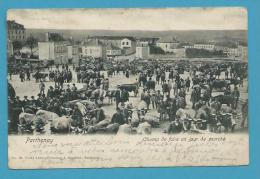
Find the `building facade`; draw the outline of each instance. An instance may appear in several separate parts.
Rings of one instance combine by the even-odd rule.
[[[202,49],[212,51],[215,49],[215,45],[209,44],[194,44],[194,48],[197,49]]]
[[[9,58],[13,56],[14,54],[13,46],[12,41],[11,42],[8,38],[7,43],[7,57]]]
[[[67,47],[68,43],[64,41],[58,42],[53,42],[49,41],[51,42],[38,42],[39,54],[39,59],[42,60],[50,60],[54,62],[54,64],[64,64],[68,63],[68,49]]]
[[[7,31],[8,39],[11,41],[25,41],[26,39],[26,30],[24,26],[24,25],[17,23],[14,21],[9,21],[8,19],[7,24]]]
[[[247,46],[243,46],[239,45],[238,48],[239,53],[241,58],[241,60],[247,61],[248,59],[248,47]]]
[[[178,47],[180,43],[181,42],[177,41],[174,37],[173,39],[169,38],[162,38],[156,42],[156,46],[160,47],[164,52],[171,52],[175,51],[173,49],[179,48]]]
[[[117,56],[122,55],[122,50],[119,48],[110,44],[111,45],[107,45],[106,48],[106,55],[109,59],[110,58]]]
[[[102,42],[97,39],[93,39],[83,42],[82,47],[82,53],[83,57],[87,57],[100,58],[106,58],[106,51],[104,46]]]
[[[75,64],[79,63],[80,55],[80,47],[77,45],[69,45],[67,46],[68,50],[68,61],[69,63],[73,63]]]

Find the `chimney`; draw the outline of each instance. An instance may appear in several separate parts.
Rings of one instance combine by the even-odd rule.
[[[45,41],[48,42],[49,40],[49,32],[46,32],[45,35]]]

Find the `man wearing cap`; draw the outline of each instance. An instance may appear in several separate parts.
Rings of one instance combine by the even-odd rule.
[[[151,94],[151,101],[153,109],[157,109],[156,96],[156,94],[154,90],[153,90]]]
[[[71,89],[71,90],[75,92],[76,90],[77,92],[77,86],[76,88],[75,83],[73,83],[73,85]]]
[[[42,80],[39,85],[40,93],[40,94],[44,94],[45,92],[45,85]]]
[[[36,106],[36,101],[34,96],[31,96],[30,105],[31,106],[37,107]]]
[[[113,123],[111,124],[118,123],[120,125],[125,124],[124,117],[124,116],[121,112],[119,108],[118,107],[116,112],[112,117],[111,123]]]
[[[52,86],[50,86],[47,92],[47,97],[49,98],[53,98],[54,96],[54,90]]]
[[[29,101],[28,96],[24,96],[24,99],[22,103],[23,105],[23,107],[27,107],[29,105],[30,99]]]
[[[72,125],[75,127],[80,127],[80,129],[83,125],[83,122],[82,117],[83,117],[77,105],[74,105],[74,107],[71,118],[72,118],[73,122],[72,120]]]
[[[233,103],[233,109],[237,109],[238,102],[240,95],[240,93],[237,86],[235,86],[233,93],[232,91]]]
[[[115,93],[116,109],[117,107],[118,109],[118,105],[121,100],[121,90],[118,88]],[[118,86],[119,88],[119,85]]]

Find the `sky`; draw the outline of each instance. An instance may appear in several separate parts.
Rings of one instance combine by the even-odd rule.
[[[8,10],[7,17],[8,20],[14,20],[19,23],[23,24],[25,28],[42,29],[60,29],[91,30],[95,29],[110,30],[152,30],[156,31],[167,30],[247,30],[247,10],[244,8],[234,7],[230,8],[174,8],[140,9],[14,9]]]

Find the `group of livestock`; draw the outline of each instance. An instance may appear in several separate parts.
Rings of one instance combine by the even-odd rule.
[[[239,86],[243,85],[243,79],[246,78],[246,65],[223,64],[213,65],[208,64],[202,65],[187,64],[183,65],[157,63],[143,64],[141,70],[136,70],[137,63],[127,63],[127,68],[117,68],[119,65],[112,69],[113,73],[124,69],[123,72],[128,78],[127,73],[134,74],[138,73],[137,82],[130,84],[122,84],[112,89],[109,84],[109,79],[104,77],[100,70],[89,68],[87,65],[76,68],[78,83],[84,83],[84,87],[75,92],[75,97],[65,101],[60,100],[60,97],[65,95],[59,95],[54,106],[63,112],[56,114],[53,107],[49,108],[43,108],[39,107],[34,111],[28,114],[23,107],[19,114],[17,124],[19,134],[30,133],[50,134],[61,133],[88,134],[97,133],[129,133],[150,134],[153,128],[160,128],[162,123],[167,124],[163,132],[170,133],[193,132],[233,132],[236,125],[236,121],[241,115],[237,109],[237,101],[239,97],[237,94]],[[116,111],[113,116],[107,116],[102,108],[103,102],[107,96],[110,102],[116,101]],[[129,93],[133,92],[135,98],[138,94],[142,85],[143,91],[140,104],[136,107],[129,102]],[[159,117],[150,114],[149,107],[153,94],[157,100]],[[191,87],[191,101],[194,114],[189,111],[186,107],[186,94],[189,90]],[[191,81],[180,76],[184,73],[184,68],[190,75]],[[162,94],[155,94],[157,85],[161,86]],[[51,79],[58,83],[58,88],[64,88],[59,81],[55,81],[55,75]],[[174,97],[170,97],[170,92],[174,85],[175,87]],[[214,91],[222,92],[224,93],[216,96],[212,95]],[[220,74],[225,72],[225,79],[220,79]],[[57,74],[64,76],[63,72]],[[169,72],[167,77],[165,72]],[[70,70],[63,70],[67,72]]]

